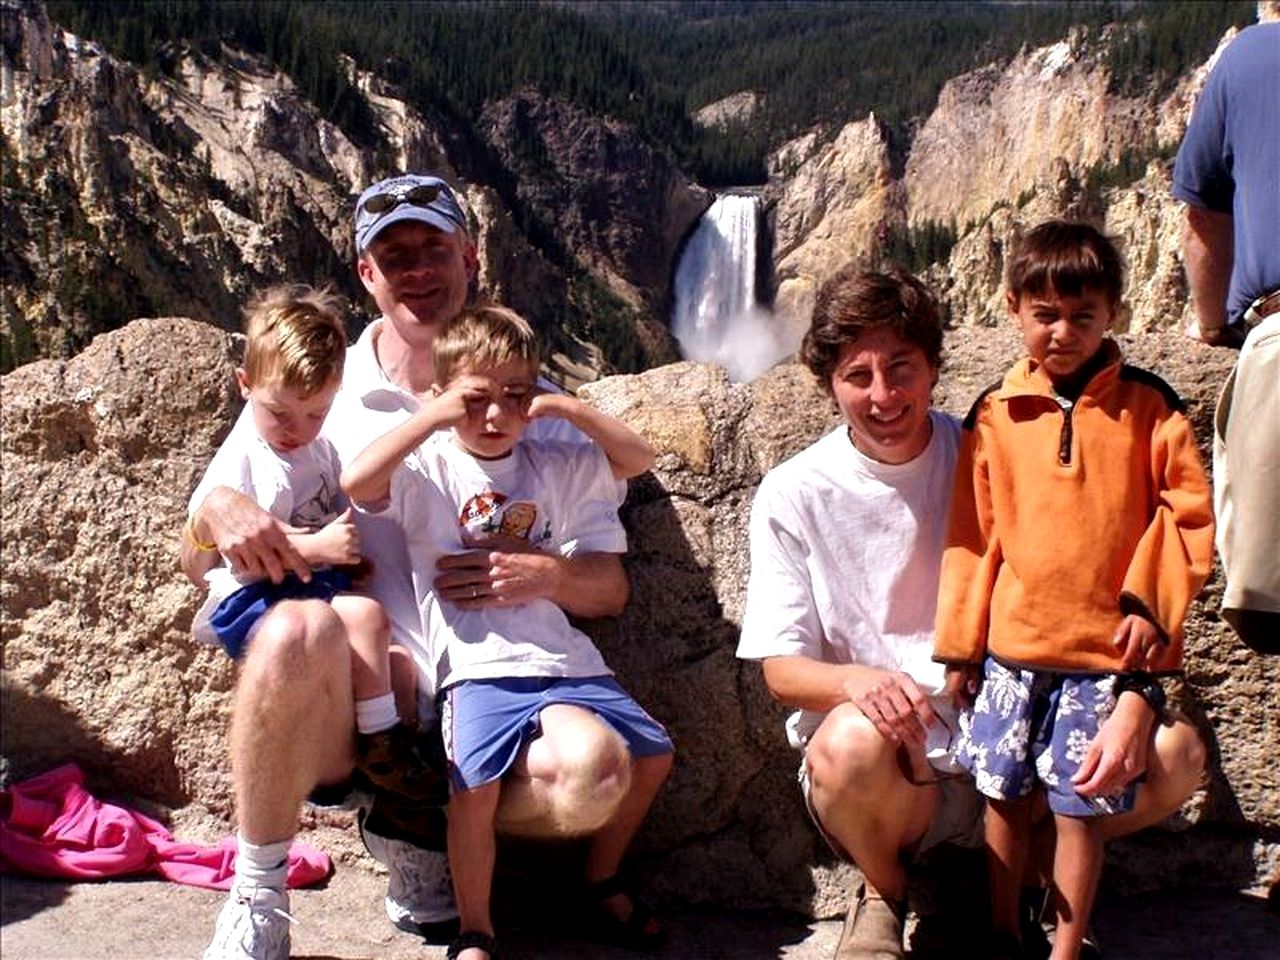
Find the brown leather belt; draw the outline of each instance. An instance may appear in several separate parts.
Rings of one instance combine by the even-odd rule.
[[[1280,313],[1280,288],[1255,300],[1245,312],[1242,319],[1247,326],[1251,327],[1265,318],[1274,314]]]

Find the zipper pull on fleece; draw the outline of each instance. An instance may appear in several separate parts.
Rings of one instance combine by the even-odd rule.
[[[1060,465],[1069,465],[1071,461],[1072,429],[1072,416],[1075,403],[1071,400],[1056,394],[1054,399],[1063,412],[1064,418],[1060,436],[1058,458]]]

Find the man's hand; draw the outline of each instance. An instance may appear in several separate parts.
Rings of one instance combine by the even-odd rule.
[[[1244,345],[1245,333],[1238,326],[1226,325],[1211,329],[1202,328],[1198,319],[1192,318],[1187,324],[1184,332],[1189,338],[1197,340],[1209,346],[1239,349]]]
[[[1182,238],[1183,255],[1189,287],[1192,317],[1186,328],[1187,335],[1211,345],[1227,345],[1223,339],[1233,337],[1227,322],[1226,302],[1234,259],[1234,224],[1232,215],[1188,204],[1186,208]]]
[[[1146,770],[1151,730],[1156,718],[1151,708],[1138,693],[1128,691],[1121,694],[1112,713],[1103,724],[1087,751],[1079,769],[1071,780],[1078,794],[1089,797],[1104,797],[1118,794],[1133,780]]]
[[[559,590],[560,558],[539,551],[522,538],[494,536],[485,539],[479,548],[443,557],[439,562],[433,588],[440,597],[466,609],[513,606],[539,599],[551,599]]]
[[[1126,672],[1144,670],[1157,659],[1162,643],[1157,627],[1150,621],[1136,613],[1124,616],[1113,637],[1113,643],[1122,655],[1122,669]]]
[[[352,566],[360,563],[361,557],[358,532],[353,519],[353,510],[349,506],[344,512],[317,531],[296,535],[295,545],[311,564],[326,564],[338,566]]]
[[[859,671],[844,682],[844,690],[847,697],[885,738],[896,744],[905,743],[923,746],[927,738],[926,728],[938,720],[926,696],[912,678],[905,673],[876,670]]]
[[[304,532],[278,521],[249,498],[228,487],[217,487],[206,497],[193,518],[201,525],[236,571],[256,579],[267,578],[276,583],[281,582],[287,573],[292,572],[305,581],[310,581],[310,567],[289,541],[288,534]]]
[[[625,604],[630,589],[618,554],[592,552],[566,557],[539,551],[522,538],[495,535],[477,539],[474,549],[441,558],[433,588],[441,598],[454,602],[464,609],[513,606],[539,599],[549,600],[571,615],[590,618],[618,615]]]

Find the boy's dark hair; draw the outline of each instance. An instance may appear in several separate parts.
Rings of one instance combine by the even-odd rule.
[[[1052,291],[1062,296],[1079,297],[1086,287],[1101,290],[1113,307],[1120,302],[1124,280],[1124,263],[1114,243],[1090,224],[1060,220],[1051,220],[1039,224],[1019,239],[1009,260],[1006,279],[1008,292],[1019,300],[1024,294],[1043,295]]]
[[[434,359],[436,382],[444,388],[459,374],[476,369],[497,367],[516,360],[528,367],[531,379],[536,378],[539,367],[540,352],[536,335],[531,325],[513,310],[490,302],[464,307],[461,313],[442,328],[434,343]]]
[[[814,305],[811,324],[801,345],[801,359],[829,393],[842,347],[872,329],[886,327],[920,349],[935,369],[941,366],[943,331],[939,306],[926,286],[910,274],[895,269],[885,273],[864,271],[852,263],[840,270],[820,288]]]

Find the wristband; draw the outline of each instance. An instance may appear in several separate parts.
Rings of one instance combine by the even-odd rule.
[[[194,517],[188,517],[184,529],[185,534],[190,542],[198,551],[205,552],[213,552],[217,550],[217,543],[206,543],[200,540],[196,532]]]
[[[1159,681],[1149,674],[1144,672],[1119,675],[1113,687],[1113,692],[1117,699],[1125,692],[1131,691],[1138,694],[1158,715],[1162,712],[1166,704],[1166,695]]]

